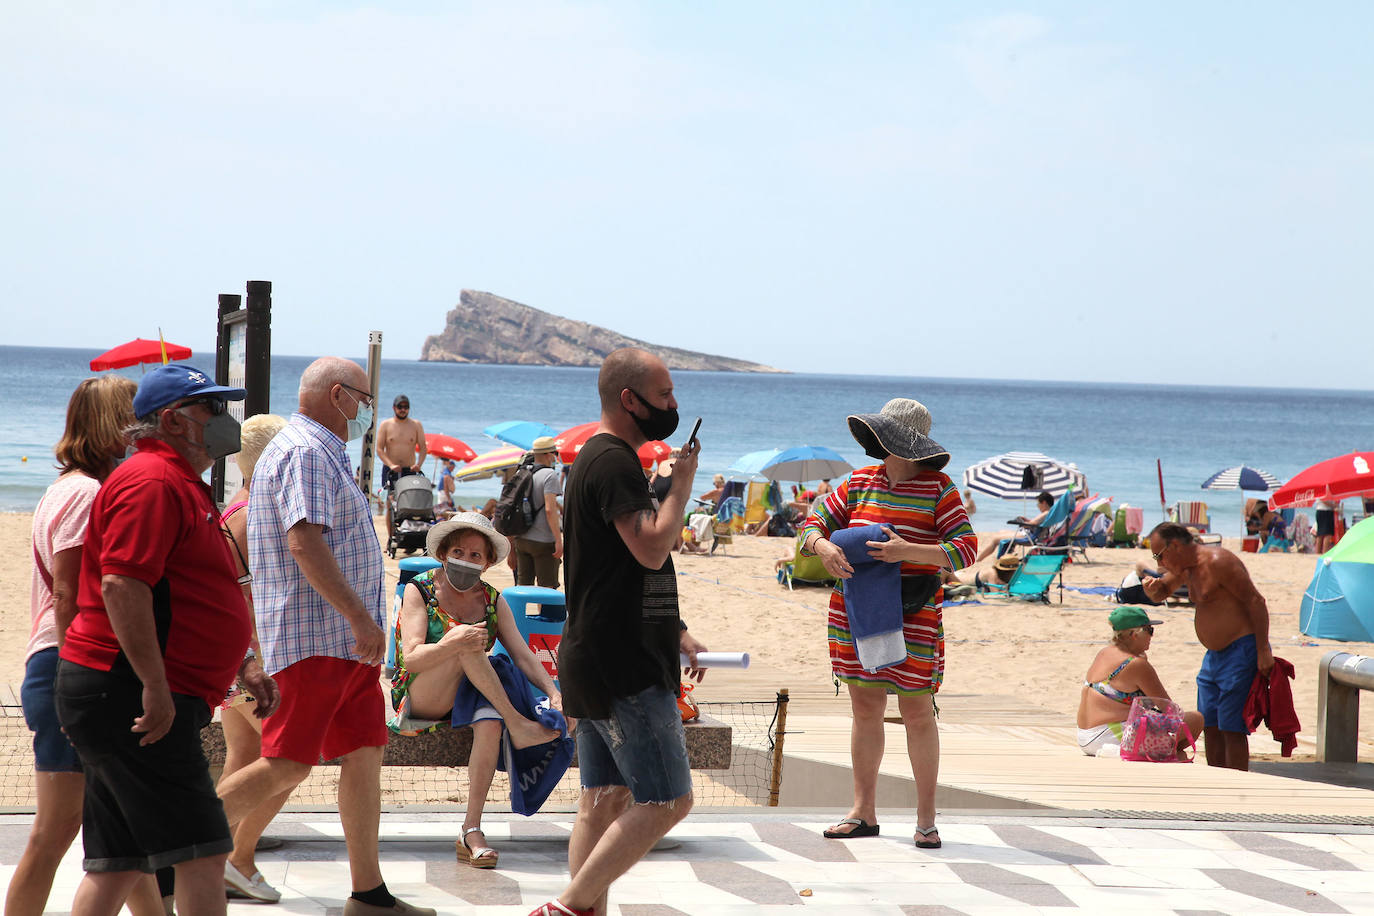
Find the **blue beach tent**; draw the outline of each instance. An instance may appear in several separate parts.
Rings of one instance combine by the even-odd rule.
[[[1304,593],[1300,608],[1299,629],[1308,636],[1345,641],[1374,642],[1374,518],[1369,518],[1352,527],[1335,547],[1319,558],[1314,577]]]

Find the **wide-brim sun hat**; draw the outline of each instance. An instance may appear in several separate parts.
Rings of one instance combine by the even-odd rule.
[[[998,558],[994,563],[994,568],[1004,572],[1014,572],[1021,564],[1020,558],[1012,554],[1007,554]]]
[[[478,512],[467,511],[459,513],[431,527],[426,537],[426,552],[431,558],[438,559],[437,554],[440,545],[447,536],[455,531],[466,530],[476,531],[486,537],[495,555],[493,565],[503,562],[509,554],[510,544],[509,539],[495,529],[490,519]]]
[[[932,423],[930,411],[918,401],[907,398],[894,398],[887,402],[879,413],[850,415],[847,420],[851,434],[869,456],[879,458],[888,453],[907,460],[928,462],[937,469],[942,469],[950,460],[949,452],[928,436]]]

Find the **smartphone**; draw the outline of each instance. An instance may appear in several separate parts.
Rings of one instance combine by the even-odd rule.
[[[696,442],[697,434],[702,422],[702,418],[698,417],[695,422],[687,441],[689,445]]]

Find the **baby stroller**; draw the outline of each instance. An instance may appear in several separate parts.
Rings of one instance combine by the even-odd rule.
[[[433,488],[428,478],[421,474],[412,474],[396,479],[387,495],[388,513],[391,520],[386,550],[389,557],[395,558],[398,548],[408,552],[424,549],[427,535],[430,529],[436,522]]]

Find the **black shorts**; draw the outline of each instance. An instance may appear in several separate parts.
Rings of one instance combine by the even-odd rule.
[[[142,685],[130,673],[98,671],[63,660],[59,665],[56,684],[56,703],[59,719],[81,758],[86,778],[83,813],[84,870],[94,872],[152,871],[186,861],[231,852],[233,843],[223,808],[216,794],[201,743],[200,731],[210,720],[211,712],[203,698],[173,693],[175,716],[170,732],[153,744],[139,747],[140,734],[129,731],[135,718],[142,714]]]
[[[388,466],[384,464],[381,471],[381,486],[385,489],[391,489],[397,479],[420,473],[412,468],[403,468],[398,472],[394,471]]]
[[[1333,537],[1335,532],[1335,527],[1334,522],[1335,514],[1334,510],[1319,509],[1315,510],[1316,532],[1316,537]]]

